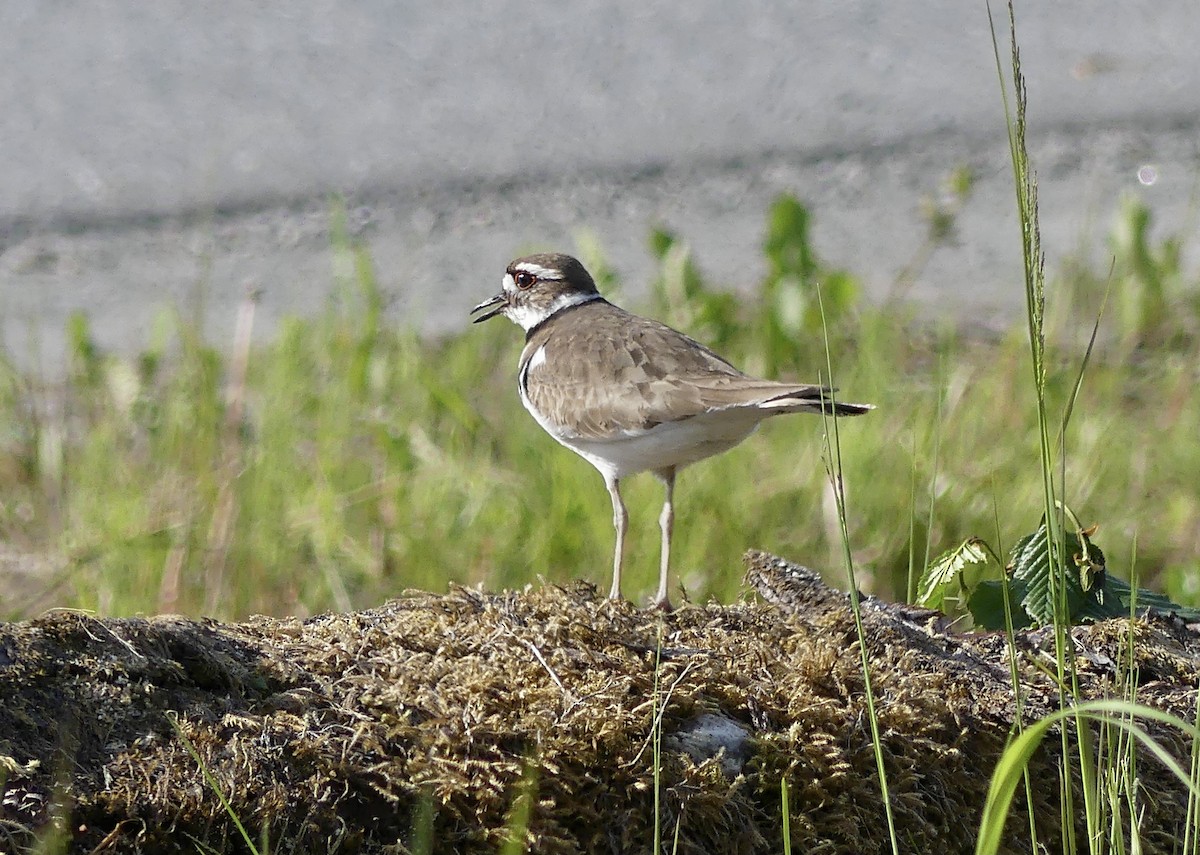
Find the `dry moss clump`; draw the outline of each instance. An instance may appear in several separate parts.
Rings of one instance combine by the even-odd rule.
[[[529,839],[536,853],[649,852],[653,830],[654,718],[662,715],[663,836],[686,853],[781,852],[780,781],[789,780],[795,851],[885,852],[887,833],[864,706],[857,643],[845,599],[784,562],[757,553],[750,556],[750,580],[773,603],[689,606],[667,615],[605,600],[588,585],[494,594],[458,589],[445,596],[415,594],[378,609],[301,621],[258,618],[234,626],[172,618],[101,620],[66,612],[0,628],[0,849],[19,849],[55,832],[76,852],[246,851],[239,834],[190,752],[185,736],[255,842],[266,839],[272,852],[406,852],[418,813],[431,814],[434,851],[494,853],[506,838],[509,815],[520,793],[532,793]],[[908,851],[970,852],[989,776],[1015,718],[1003,637],[948,635],[935,614],[872,603],[867,608],[868,643],[900,840]],[[1199,673],[1195,634],[1164,617],[1139,624],[1140,701],[1190,717]],[[1148,758],[1140,761],[1143,841],[1154,851],[1170,851],[1185,816],[1183,789]],[[1129,624],[1115,623],[1075,631],[1087,695],[1112,694]],[[1041,841],[1055,848],[1059,837],[1054,739],[1033,766]],[[1057,708],[1057,696],[1037,665],[1044,639],[1033,632],[1022,637],[1027,719]],[[1013,851],[1029,851],[1023,803],[1007,825]],[[1164,744],[1183,758],[1187,747],[1179,735],[1161,732]]]

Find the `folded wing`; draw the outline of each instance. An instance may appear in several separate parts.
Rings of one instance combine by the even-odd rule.
[[[532,405],[566,437],[599,440],[638,435],[664,424],[724,410],[755,408],[774,414],[809,411],[852,416],[866,412],[871,406],[833,402],[831,388],[815,385],[781,383],[748,377],[709,349],[667,326],[621,312],[598,313],[594,323],[575,327],[569,335],[549,335],[542,344],[546,356],[528,371],[527,392]]]

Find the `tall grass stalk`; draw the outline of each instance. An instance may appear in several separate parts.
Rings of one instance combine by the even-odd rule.
[[[1191,747],[1191,763],[1189,773],[1190,786],[1188,796],[1186,818],[1181,852],[1188,855],[1200,852],[1200,746],[1200,686],[1196,688],[1196,703],[1193,721],[1193,729]]]
[[[927,512],[925,545],[921,568],[929,567],[933,541],[931,534],[935,529],[936,510],[938,490],[939,467],[941,460],[942,420],[943,394],[939,393],[935,396],[936,406],[933,428],[934,432],[933,443],[932,466],[929,478],[929,499]],[[907,601],[912,602],[916,598],[917,582],[921,573],[913,565],[912,538],[911,533],[914,529],[915,501],[910,506],[910,552],[909,571],[907,583]],[[944,377],[944,358],[939,353],[938,370],[938,377]],[[913,488],[915,497],[916,467],[913,469]],[[939,382],[935,385],[940,389],[945,385]]]
[[[1014,607],[1008,585],[1000,585],[1004,616],[1007,660],[1014,701],[1014,720],[1011,733],[1019,736],[1024,730],[1024,716],[1025,700],[1020,677],[1020,671],[1013,617]],[[1022,771],[1022,782],[1025,794],[1027,815],[1031,843],[1035,851],[1040,850],[1033,786],[1027,766]],[[993,520],[995,528],[995,541],[1000,555],[1006,554],[1000,524],[999,510],[996,498],[995,482],[992,487]]]
[[[996,66],[1000,82],[1013,171],[1022,247],[1026,316],[1039,449],[1040,472],[1042,481],[1044,510],[1049,535],[1048,541],[1057,552],[1054,558],[1065,573],[1065,546],[1062,513],[1057,503],[1054,479],[1054,458],[1046,400],[1045,319],[1045,258],[1042,250],[1038,217],[1037,183],[1026,145],[1026,118],[1027,94],[1021,68],[1016,32],[1015,10],[1012,3],[1008,4],[1011,47],[1012,84],[1015,103],[1015,116],[1009,102],[1008,84],[1002,65],[999,43],[989,1],[987,6]],[[1053,597],[1057,609],[1063,588],[1061,577],[1050,582],[1058,593]],[[1066,610],[1056,614],[1055,626],[1066,626]],[[1056,644],[1061,648],[1062,639],[1056,635]],[[1060,670],[1060,683],[1065,676]]]
[[[861,669],[864,683],[864,694],[882,800],[885,812],[892,854],[899,855],[900,851],[891,801],[883,746],[871,678],[868,646],[863,624],[854,560],[850,545],[845,496],[840,436],[837,418],[823,412],[825,444],[826,471],[835,500],[838,526],[849,588],[849,595],[859,648]],[[825,380],[831,389],[835,388],[832,359],[821,289],[818,282],[816,292],[820,314],[825,353]]]
[[[434,849],[434,830],[435,810],[432,792],[424,790],[419,795],[413,816],[410,851],[412,855],[431,855]]]
[[[168,720],[186,750],[198,766],[207,785],[218,798],[223,808],[235,826],[248,850],[254,855],[268,855],[269,849],[266,845],[266,832],[264,828],[264,845],[261,849],[254,843],[219,783],[204,762],[194,744],[183,731],[182,727],[174,715],[168,715]]]
[[[1057,683],[1060,691],[1060,705],[1068,705],[1068,696],[1079,697],[1073,658],[1065,632],[1070,623],[1065,576],[1068,571],[1065,532],[1065,505],[1058,499],[1054,481],[1055,463],[1046,398],[1045,259],[1041,244],[1036,175],[1030,163],[1026,142],[1027,94],[1018,47],[1014,4],[1008,3],[1015,116],[1010,108],[997,38],[989,4],[988,13],[998,74],[1001,80],[1021,235],[1027,320],[1038,439],[1047,541],[1051,555],[1049,583],[1054,613],[1053,625]],[[1094,797],[1096,782],[1090,731],[1077,721],[1078,755],[1086,821],[1090,839],[1095,837],[1100,820]],[[1062,825],[1070,841],[1074,833],[1074,794],[1068,769],[1062,768]],[[1063,765],[1067,764],[1072,754],[1069,728],[1061,731]],[[1062,468],[1059,485],[1064,485],[1066,461],[1063,453],[1058,461]]]
[[[1028,761],[1030,746],[1039,742],[1049,720],[1073,724],[1060,729],[1060,812],[1064,851],[1111,851],[1124,854],[1126,833],[1138,850],[1137,745],[1144,744],[1175,772],[1176,762],[1134,721],[1138,716],[1168,720],[1160,713],[1138,705],[1133,659],[1129,659],[1124,701],[1112,708],[1083,704],[1073,654],[1066,635],[1070,620],[1067,603],[1067,517],[1077,529],[1080,525],[1059,495],[1065,495],[1067,470],[1067,433],[1094,349],[1108,297],[1106,293],[1063,411],[1057,444],[1051,444],[1047,402],[1047,371],[1045,321],[1045,275],[1038,220],[1037,184],[1026,146],[1026,90],[1020,63],[1014,8],[1011,0],[1008,5],[1015,115],[1010,107],[995,26],[989,3],[988,14],[1009,139],[1023,251],[1026,308],[1043,498],[1043,511],[1048,534],[1056,677],[1061,709],[1031,727],[1021,728],[1018,708],[1017,737],[997,768],[994,783],[1007,775],[1005,786],[1015,786],[1008,760],[1017,755],[1022,766]],[[1069,764],[1078,763],[1086,843],[1075,838],[1075,793]],[[983,843],[999,834],[1004,821],[985,810],[980,851],[991,851]],[[1136,611],[1131,609],[1128,644],[1130,652],[1135,642]],[[1172,724],[1189,729],[1188,724],[1172,719]],[[1028,788],[1028,769],[1021,770]],[[1128,827],[1121,819],[1125,811],[1129,818]],[[1193,786],[1179,769],[1181,779]],[[1014,670],[1014,691],[1019,691]],[[1072,732],[1078,743],[1071,745]]]
[[[1200,728],[1169,713],[1123,700],[1096,700],[1084,702],[1074,707],[1056,710],[1026,728],[1004,752],[997,764],[985,802],[975,851],[977,855],[996,855],[1004,841],[1003,830],[1015,791],[1030,760],[1046,735],[1056,724],[1076,720],[1101,723],[1123,730],[1144,748],[1186,787],[1194,799],[1200,792],[1189,774],[1169,752],[1159,744],[1138,721],[1145,719],[1167,725],[1200,739]]]
[[[908,507],[908,534],[907,553],[908,559],[905,588],[905,601],[910,603],[916,600],[918,582],[924,568],[917,565],[916,552],[916,536],[918,467],[914,464],[917,458],[917,438],[915,429],[911,434],[910,456],[914,462],[911,473]],[[929,551],[928,545],[929,539],[928,535],[932,525],[932,513],[926,532],[926,556]],[[936,487],[936,481],[931,486],[931,490]],[[922,566],[929,566],[927,562]],[[931,507],[933,502],[931,497]]]
[[[536,801],[539,778],[538,766],[532,758],[527,758],[525,765],[508,818],[506,829],[506,839],[500,850],[501,855],[522,855],[529,850],[529,832],[532,816],[533,807]]]
[[[662,791],[661,771],[662,719],[659,707],[661,700],[661,656],[663,641],[663,624],[660,619],[655,650],[653,699],[652,708],[652,753],[653,775],[653,855],[658,855],[661,851],[662,815],[661,805]],[[678,825],[675,832],[678,838]]]
[[[791,841],[790,807],[789,800],[789,787],[786,775],[781,780],[781,802],[782,824],[783,850],[784,855],[791,855],[792,850]]]
[[[1008,2],[1011,73],[1016,114],[1008,101],[1008,84],[1004,72],[990,1],[987,7],[995,60],[1000,83],[1011,156],[1022,249],[1026,314],[1039,449],[1039,459],[1050,562],[1049,588],[1053,605],[1053,623],[1056,675],[1061,709],[1068,709],[1068,682],[1073,696],[1078,697],[1073,658],[1065,634],[1070,621],[1065,577],[1067,572],[1064,507],[1057,499],[1054,478],[1054,456],[1046,401],[1045,280],[1045,257],[1041,246],[1036,176],[1030,163],[1026,142],[1027,90],[1022,72],[1013,1]],[[1100,820],[1094,796],[1096,786],[1090,733],[1083,721],[1077,717],[1075,731],[1079,744],[1077,752],[1089,841],[1095,837]],[[1069,852],[1078,848],[1074,836],[1074,795],[1069,768],[1072,755],[1069,727],[1061,729],[1060,814]]]

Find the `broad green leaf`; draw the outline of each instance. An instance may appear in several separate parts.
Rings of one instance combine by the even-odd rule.
[[[1006,582],[999,580],[984,580],[973,588],[967,598],[967,608],[974,621],[976,628],[988,630],[1000,630],[1005,629],[1004,597],[1003,586]],[[1027,613],[1020,608],[1019,604],[1025,590],[1023,585],[1007,582],[1010,586],[1009,605],[1014,610],[1011,617],[1014,630],[1031,627],[1032,622]]]
[[[1200,620],[1200,611],[1178,605],[1163,595],[1141,588],[1136,591],[1127,583],[1107,574],[1104,553],[1090,539],[1091,528],[1066,531],[1066,573],[1061,576],[1065,588],[1067,612],[1065,618],[1071,624],[1087,621],[1129,616],[1132,603],[1138,612],[1149,610],[1175,614],[1186,620]],[[1050,625],[1055,617],[1050,573],[1058,571],[1047,538],[1047,529],[1044,520],[1036,532],[1021,539],[1014,548],[1009,569],[1012,601],[1019,603],[1036,625]],[[995,628],[1003,625],[1002,611],[997,625],[990,591],[977,591],[968,604],[978,623]]]
[[[1066,614],[1062,617],[1070,624],[1084,619],[1102,619],[1120,614],[1105,606],[1104,588],[1105,566],[1103,552],[1092,543],[1085,532],[1067,530],[1065,534],[1066,555],[1062,565],[1068,570],[1059,577],[1065,589]],[[1059,572],[1059,560],[1049,540],[1045,519],[1034,533],[1019,540],[1013,550],[1013,557],[1010,565],[1013,581],[1023,583],[1025,590],[1020,603],[1037,625],[1053,624],[1056,615],[1054,599],[1057,586],[1052,584],[1052,575]]]
[[[1147,611],[1173,614],[1187,621],[1200,621],[1200,610],[1179,605],[1162,594],[1138,587],[1134,604],[1139,614]],[[1112,616],[1127,616],[1130,612],[1130,604],[1134,589],[1125,581],[1105,575],[1104,588],[1104,601]]]
[[[920,580],[917,600],[918,604],[929,608],[940,609],[943,603],[947,586],[956,583],[961,586],[960,574],[967,565],[987,563],[988,557],[981,542],[978,538],[972,537],[961,544],[937,557],[924,571]]]

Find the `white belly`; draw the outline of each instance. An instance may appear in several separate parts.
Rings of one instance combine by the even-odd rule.
[[[639,434],[602,441],[560,437],[551,432],[559,442],[581,455],[601,471],[619,478],[644,471],[669,467],[679,468],[730,449],[748,437],[767,414],[759,410],[739,409],[710,413],[679,422],[665,423]]]

